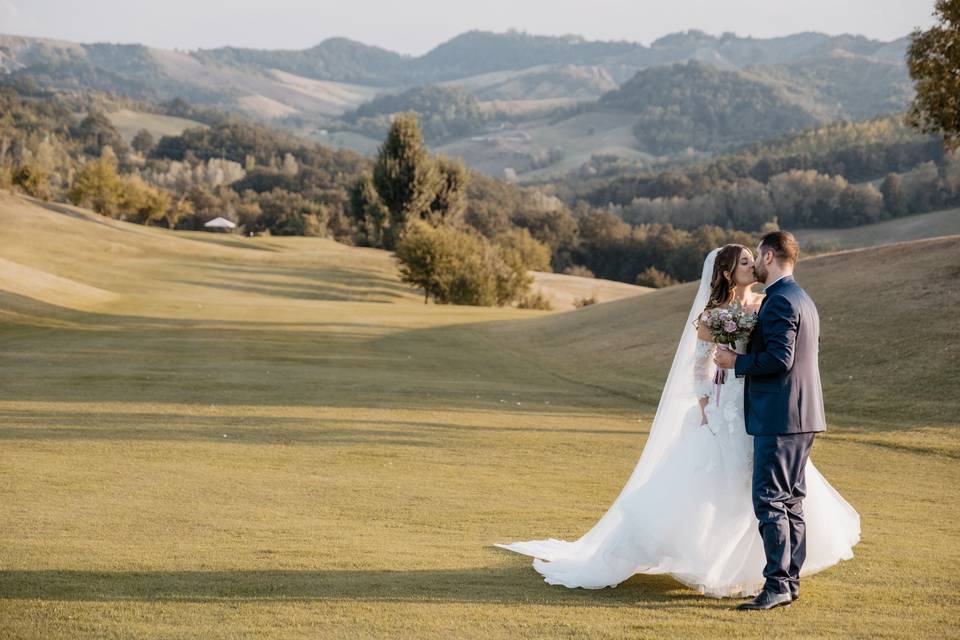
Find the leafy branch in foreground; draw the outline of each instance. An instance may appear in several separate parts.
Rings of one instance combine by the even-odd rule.
[[[916,95],[908,115],[910,123],[925,132],[940,132],[943,136],[944,146],[951,150],[960,147],[960,0],[938,0],[934,13],[940,23],[925,31],[915,30],[912,34],[907,59],[910,74],[916,83]]]

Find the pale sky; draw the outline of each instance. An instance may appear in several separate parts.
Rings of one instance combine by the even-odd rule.
[[[741,36],[768,37],[813,30],[830,34],[854,33],[886,41],[907,35],[915,27],[930,27],[935,0],[679,0],[443,0],[222,0],[0,0],[0,34],[39,36],[83,42],[139,43],[162,48],[198,49],[225,46],[296,49],[308,48],[327,38],[341,36],[407,54],[420,55],[453,36],[472,29],[503,32],[511,28],[539,35],[577,34],[595,40],[625,40],[647,44],[664,34],[696,28],[716,36],[728,30]]]

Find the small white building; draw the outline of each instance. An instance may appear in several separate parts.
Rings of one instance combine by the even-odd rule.
[[[217,217],[203,224],[205,228],[213,231],[226,232],[235,229],[236,225],[234,222],[222,217]]]

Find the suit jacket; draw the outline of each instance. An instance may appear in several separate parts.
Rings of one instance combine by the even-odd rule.
[[[826,427],[818,360],[820,335],[819,316],[814,302],[791,276],[786,276],[767,288],[759,311],[758,322],[749,340],[748,353],[736,357],[735,372],[738,377],[745,376],[744,402],[747,434],[756,435],[782,435],[825,431]]]

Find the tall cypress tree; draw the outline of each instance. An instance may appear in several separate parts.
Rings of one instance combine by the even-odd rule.
[[[373,171],[373,182],[381,201],[389,211],[390,225],[384,230],[383,243],[385,248],[393,249],[411,221],[427,217],[440,185],[440,172],[424,146],[421,132],[414,113],[403,113],[396,116],[384,142],[380,147]]]
[[[462,162],[458,159],[451,159],[444,156],[438,156],[435,160],[439,174],[437,187],[435,195],[429,207],[430,211],[428,220],[435,226],[442,223],[459,223],[467,207],[467,198],[466,189],[469,178],[468,174]]]

